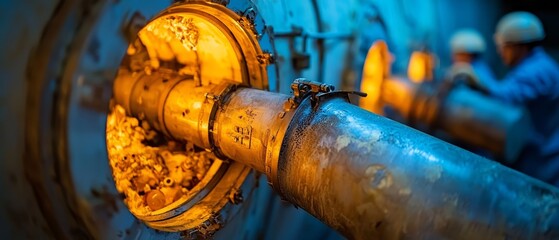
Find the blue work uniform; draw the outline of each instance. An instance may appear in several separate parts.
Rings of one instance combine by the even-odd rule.
[[[490,67],[488,65],[482,58],[478,56],[470,62],[470,64],[475,74],[480,81],[494,81],[494,79],[496,79],[494,74]],[[481,84],[484,86],[489,85],[487,84],[482,82]]]
[[[506,102],[526,107],[533,122],[533,128],[527,137],[527,144],[518,160],[511,167],[526,174],[559,187],[559,65],[540,47],[535,47],[532,52],[511,70],[502,81],[488,80],[482,80],[490,94],[496,98]]]

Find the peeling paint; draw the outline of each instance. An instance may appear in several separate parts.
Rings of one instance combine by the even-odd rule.
[[[373,164],[368,167],[365,171],[365,177],[367,178],[366,183],[363,187],[364,187],[365,192],[369,194],[373,194],[375,190],[385,189],[391,187],[393,183],[393,178],[391,172],[387,170],[383,165]]]
[[[406,188],[402,189],[401,189],[397,192],[401,195],[406,196],[410,196],[412,191],[410,190],[412,189]]]
[[[350,144],[351,140],[352,139],[348,136],[344,135],[340,136],[339,135],[337,139],[334,147],[335,147],[337,151],[339,151],[344,148],[348,146]]]
[[[438,166],[434,165],[436,166],[431,166],[430,168],[426,170],[425,175],[428,180],[433,183],[439,179],[440,179],[442,174],[442,170],[441,166]]]
[[[366,135],[371,137],[372,138],[364,141],[359,139],[351,138],[350,136],[346,135],[342,135],[337,137],[336,142],[334,146],[335,147],[337,151],[339,151],[348,146],[351,144],[358,148],[361,148],[370,149],[372,144],[380,139],[380,132],[378,131],[369,131],[369,134]]]

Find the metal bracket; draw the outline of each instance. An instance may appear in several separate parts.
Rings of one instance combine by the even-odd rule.
[[[325,32],[312,33],[304,31],[303,27],[297,26],[292,26],[292,30],[288,32],[273,33],[273,36],[277,38],[285,38],[289,39],[290,43],[291,59],[293,68],[296,70],[301,70],[306,69],[310,67],[310,63],[311,55],[307,51],[308,39],[315,40],[338,39],[349,39],[353,38],[354,34],[350,32],[343,33]],[[301,43],[302,45],[299,51],[295,45],[295,38],[301,38]]]
[[[266,52],[263,53],[258,55],[257,56],[257,61],[262,65],[267,65],[275,63],[275,57],[272,53]]]
[[[252,7],[249,7],[243,11],[238,13],[240,17],[238,20],[239,24],[245,29],[249,30],[256,36],[258,36],[258,32],[256,29],[256,25],[255,21],[257,14],[256,10]]]
[[[332,97],[336,96],[345,95],[348,99],[348,101],[350,97],[348,96],[353,95],[360,97],[366,97],[367,95],[368,94],[363,92],[357,91],[331,91],[333,92],[322,93],[317,95],[316,97],[320,100],[322,100],[328,97]]]
[[[298,105],[310,97],[311,105],[315,111],[321,100],[322,101],[335,97],[340,97],[340,95],[345,95],[349,102],[349,95],[354,94],[360,96],[366,96],[366,93],[351,91],[334,91],[334,86],[317,82],[307,80],[303,78],[298,78],[293,81],[291,88],[293,91],[293,96],[288,99],[285,103],[283,111],[278,114],[278,119],[270,128],[268,136],[268,140],[266,145],[265,172],[268,177],[268,183],[277,191],[281,194],[282,192],[278,179],[278,162],[283,143],[283,140],[289,126],[298,109]]]
[[[331,85],[312,81],[301,78],[296,78],[291,85],[291,88],[293,92],[293,97],[289,98],[289,102],[293,106],[298,106],[306,97],[311,96],[311,103],[313,107],[319,103],[319,98],[316,96],[321,93],[328,93],[334,91],[335,87]]]

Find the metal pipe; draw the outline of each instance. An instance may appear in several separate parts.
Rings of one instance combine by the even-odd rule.
[[[300,86],[294,92],[296,97],[246,88],[221,88],[229,91],[208,90],[200,106],[211,106],[210,114],[201,114],[198,127],[182,133],[198,131],[198,134],[185,134],[189,138],[208,138],[209,148],[203,140],[188,139],[233,160],[249,165],[268,176],[275,189],[287,200],[299,206],[351,239],[450,238],[484,239],[505,238],[534,239],[559,237],[559,189],[408,127],[364,110],[350,103],[346,93],[313,93],[308,91],[316,86]],[[168,116],[161,118],[150,117],[146,119],[161,119],[165,126],[176,124],[175,129],[193,127]],[[182,98],[199,99],[203,91],[190,91],[190,95],[177,84],[171,91],[183,91]],[[167,99],[157,112],[160,114],[175,107],[180,98]],[[179,137],[174,131],[170,136]],[[146,90],[141,94],[151,94]]]
[[[525,143],[525,135],[529,132],[530,120],[526,110],[520,107],[501,103],[478,92],[465,87],[457,86],[447,90],[447,93],[441,94],[440,89],[436,91],[427,83],[419,85],[396,78],[387,78],[383,82],[379,101],[399,113],[407,124],[420,129],[425,128],[429,133],[437,129],[444,131],[455,141],[462,143],[466,146],[488,150],[495,156],[496,160],[512,163],[516,159]]]
[[[288,100],[288,96],[286,95],[246,88],[241,88],[231,93],[226,101],[222,102],[223,106],[215,118],[216,126],[212,131],[215,138],[215,146],[218,147],[221,154],[232,160],[243,159],[241,162],[251,167],[260,172],[266,173],[266,156],[269,139],[275,135],[272,132],[273,126],[282,120],[280,113],[284,112],[285,104]]]
[[[308,101],[300,105],[286,134],[279,161],[279,192],[287,200],[299,206],[352,239],[535,239],[559,237],[559,190],[549,185],[398,123],[371,113],[351,104],[345,99],[335,97],[321,102],[317,109],[310,108]]]
[[[471,90],[465,87],[459,87],[453,89],[444,100],[437,123],[443,130],[453,136],[459,137],[461,141],[486,149],[494,153],[500,161],[511,163],[516,159],[526,142],[526,136],[528,135],[531,124],[531,120],[525,109],[515,106],[505,104],[490,98],[477,91]]]

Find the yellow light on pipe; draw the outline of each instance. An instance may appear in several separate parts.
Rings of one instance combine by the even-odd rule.
[[[380,101],[382,88],[382,83],[385,78],[390,75],[390,71],[391,57],[386,44],[383,40],[377,40],[371,45],[364,63],[363,72],[361,82],[360,91],[367,93],[368,96],[360,99],[359,106],[365,109],[378,114],[382,114],[382,106]]]
[[[408,77],[412,82],[416,83],[420,83],[424,81],[430,81],[433,79],[433,75],[432,71],[433,67],[433,56],[427,52],[419,51],[414,51],[410,57],[408,68]]]

